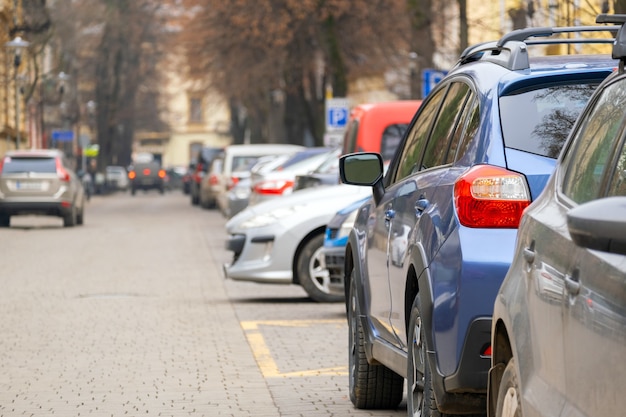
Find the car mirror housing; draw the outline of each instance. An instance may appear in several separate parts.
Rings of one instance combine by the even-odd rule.
[[[626,255],[626,197],[608,197],[585,203],[570,210],[567,215],[567,221],[568,229],[573,241],[578,245],[586,248],[611,253]]]

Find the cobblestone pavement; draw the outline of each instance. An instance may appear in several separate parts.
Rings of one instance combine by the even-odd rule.
[[[319,304],[310,301],[299,287],[254,284],[223,280],[221,265],[230,255],[224,249],[224,220],[217,211],[207,211],[191,205],[188,197],[174,191],[163,196],[149,193],[96,196],[88,203],[84,226],[63,229],[61,219],[29,216],[13,218],[10,229],[0,229],[0,417],[23,416],[406,416],[404,402],[398,410],[355,410],[348,397],[347,362],[347,328],[343,304]]]

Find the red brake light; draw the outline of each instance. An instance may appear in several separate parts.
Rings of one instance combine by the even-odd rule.
[[[144,168],[142,172],[144,176],[149,176],[151,172],[152,171],[148,168]]]
[[[161,170],[158,171],[158,176],[161,178],[165,178],[166,176],[166,171],[161,169]]]
[[[460,222],[463,226],[478,228],[518,228],[523,211],[530,203],[530,194],[524,175],[498,167],[486,165],[480,165],[472,168],[458,179],[454,187],[456,210]]]
[[[56,170],[57,174],[61,181],[65,182],[69,182],[70,180],[70,176],[67,170],[63,167],[60,159],[56,159]]]
[[[136,175],[135,171],[129,171],[128,176],[130,180],[131,178],[131,180],[135,178],[136,176]]]
[[[227,189],[230,190],[238,183],[240,179],[239,177],[234,176],[232,177],[231,177],[227,186]]]
[[[219,181],[218,177],[215,175],[210,175],[208,179],[209,186],[210,185],[218,185]]]
[[[285,193],[288,189],[292,189],[294,185],[294,181],[290,180],[272,180],[263,182],[254,186],[254,190],[257,194],[274,195],[281,195]]]
[[[4,163],[4,158],[2,159],[0,159],[0,173],[2,173],[2,171]]]

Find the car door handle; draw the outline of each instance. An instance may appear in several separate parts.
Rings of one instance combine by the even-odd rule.
[[[385,212],[385,220],[384,218],[386,228],[389,228],[391,223],[391,221],[395,216],[395,210],[391,209],[387,209]]]
[[[579,271],[577,268],[571,275],[566,275],[565,280],[565,287],[568,292],[571,296],[577,296],[580,292]]]

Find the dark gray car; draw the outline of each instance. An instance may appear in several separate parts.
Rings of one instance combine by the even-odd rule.
[[[624,415],[626,400],[623,391],[626,381],[623,362],[626,355],[626,74],[626,35],[622,26],[612,55],[620,60],[619,69],[599,86],[581,115],[560,156],[555,172],[540,196],[526,209],[519,228],[514,259],[495,301],[492,330],[492,365],[489,375],[489,416],[610,416]],[[599,22],[624,23],[626,16],[599,16]]]

